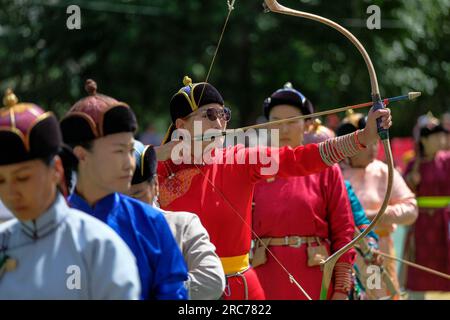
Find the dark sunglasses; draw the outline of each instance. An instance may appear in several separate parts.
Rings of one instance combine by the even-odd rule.
[[[213,108],[208,108],[204,113],[210,121],[216,121],[218,118],[223,121],[228,122],[231,120],[231,111],[229,108],[225,107],[221,108],[222,109],[215,108],[211,107]]]

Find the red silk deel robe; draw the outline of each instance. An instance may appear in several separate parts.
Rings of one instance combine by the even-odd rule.
[[[185,164],[176,165],[170,160],[158,163],[158,174],[160,186],[160,204],[162,209],[172,211],[187,211],[196,213],[209,234],[212,242],[217,248],[217,254],[222,258],[233,257],[248,254],[250,249],[252,234],[251,235],[252,215],[251,210],[253,194],[255,183],[273,176],[285,177],[306,175],[319,172],[329,167],[322,161],[317,144],[313,144],[296,148],[284,147],[279,149],[263,148],[245,148],[241,145],[219,150],[213,163],[205,165]],[[260,299],[264,298],[259,282],[252,269],[244,273],[247,280],[249,299]],[[228,278],[230,289],[226,298],[235,299],[244,299],[243,289],[244,283],[240,277]],[[260,156],[262,151],[265,155],[276,159],[278,153],[278,170],[268,175],[264,175],[262,169],[270,167],[270,164],[263,164]]]
[[[256,185],[254,198],[253,229],[260,238],[281,238],[287,236],[316,237],[329,240],[320,242],[327,247],[329,254],[337,251],[352,240],[355,232],[353,215],[342,175],[339,167],[335,165],[320,173],[302,177],[278,178],[273,181],[263,181]],[[287,246],[269,246],[271,251],[294,277],[310,296],[314,300],[319,299],[323,273],[318,266],[308,267],[307,244],[303,244],[298,248]],[[289,300],[306,299],[305,295],[291,282],[287,274],[269,253],[267,253],[267,262],[255,269],[267,299],[272,300],[284,299]],[[350,250],[337,261],[352,265],[355,257],[354,251]],[[329,296],[333,290],[333,284],[330,285]]]

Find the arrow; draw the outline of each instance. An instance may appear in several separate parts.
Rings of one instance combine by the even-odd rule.
[[[192,139],[198,141],[214,138],[212,137],[224,136],[235,133],[238,130],[247,131],[245,130],[263,128],[268,126],[281,124],[283,123],[297,120],[308,119],[331,114],[342,112],[349,110],[359,109],[373,106],[374,102],[366,102],[359,104],[337,108],[335,109],[318,112],[307,115],[303,115],[284,119],[280,120],[272,121],[260,124],[222,131],[223,132],[217,132],[213,134],[198,136],[196,136]],[[384,99],[383,102],[385,106],[386,106],[393,102],[404,101],[406,100],[411,101],[416,99],[421,96],[421,92],[409,92],[408,94]]]

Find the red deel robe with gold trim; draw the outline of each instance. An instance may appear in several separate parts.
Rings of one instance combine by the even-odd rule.
[[[187,211],[196,213],[209,233],[212,243],[217,247],[217,253],[221,259],[246,255],[250,249],[252,234],[251,235],[252,215],[251,208],[255,183],[273,176],[286,177],[307,175],[320,172],[328,167],[323,161],[319,153],[318,145],[313,144],[296,148],[284,147],[279,149],[263,148],[245,148],[239,145],[220,150],[212,164],[205,165],[185,164],[176,165],[170,160],[158,163],[158,172],[160,187],[160,204],[162,209],[173,211]],[[264,294],[254,271],[251,269],[244,273],[246,281],[240,277],[233,277],[228,279],[229,286],[225,291],[224,299],[264,299]],[[268,157],[276,159],[278,153],[278,170],[269,175],[264,175],[262,169],[270,167],[270,164],[263,164],[260,155],[262,151]],[[245,285],[248,285],[248,295],[245,294]],[[228,269],[224,266],[226,274]]]
[[[318,237],[327,240],[321,242],[327,249],[329,254],[337,251],[352,240],[355,232],[354,221],[346,189],[340,168],[336,165],[320,173],[303,177],[277,178],[273,181],[266,181],[256,184],[254,199],[253,228],[259,238],[281,238],[287,236]],[[269,246],[271,251],[292,274],[313,300],[319,299],[323,274],[319,266],[308,267],[307,244],[303,244],[298,248],[287,246]],[[306,299],[305,295],[294,285],[290,282],[289,278],[270,254],[267,254],[267,262],[255,269],[267,299],[274,300],[284,299],[289,300]],[[339,258],[338,263],[344,263],[350,266],[354,263],[355,252],[352,249]],[[329,290],[329,297],[333,292],[333,282]]]

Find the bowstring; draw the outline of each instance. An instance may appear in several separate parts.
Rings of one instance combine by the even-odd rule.
[[[227,0],[228,11],[222,30],[212,59],[206,76],[205,83],[208,83],[209,79],[217,57],[223,38],[224,35],[228,25],[229,20],[234,9],[234,5],[236,0]],[[200,105],[206,86],[203,86],[200,97],[199,101],[196,105]]]
[[[197,169],[201,174],[228,205],[232,210],[241,220],[244,224],[251,232],[255,238],[261,243],[264,248],[274,259],[288,276],[291,283],[295,284],[306,297],[308,300],[312,300],[305,290],[299,283],[295,278],[286,268],[281,262],[269,248],[262,240],[253,229],[245,220],[239,213],[238,211],[232,204],[219,188],[217,188],[214,184],[198,166],[194,161],[194,163]]]
[[[244,224],[251,232],[255,238],[261,243],[264,248],[273,258],[276,262],[283,270],[289,277],[290,282],[296,285],[299,289],[305,296],[309,300],[313,300],[309,295],[290,272],[286,268],[281,262],[261,239],[252,228],[239,213],[238,211],[225,196],[221,190],[217,188],[211,180],[205,174],[194,161],[194,164],[197,169],[213,188],[218,193],[231,209],[241,220]],[[231,14],[234,9],[234,5],[236,0],[227,0],[228,11],[216,48],[206,76],[205,83],[208,83],[211,74],[226,30],[228,25]],[[200,105],[206,86],[203,86],[198,105]]]

